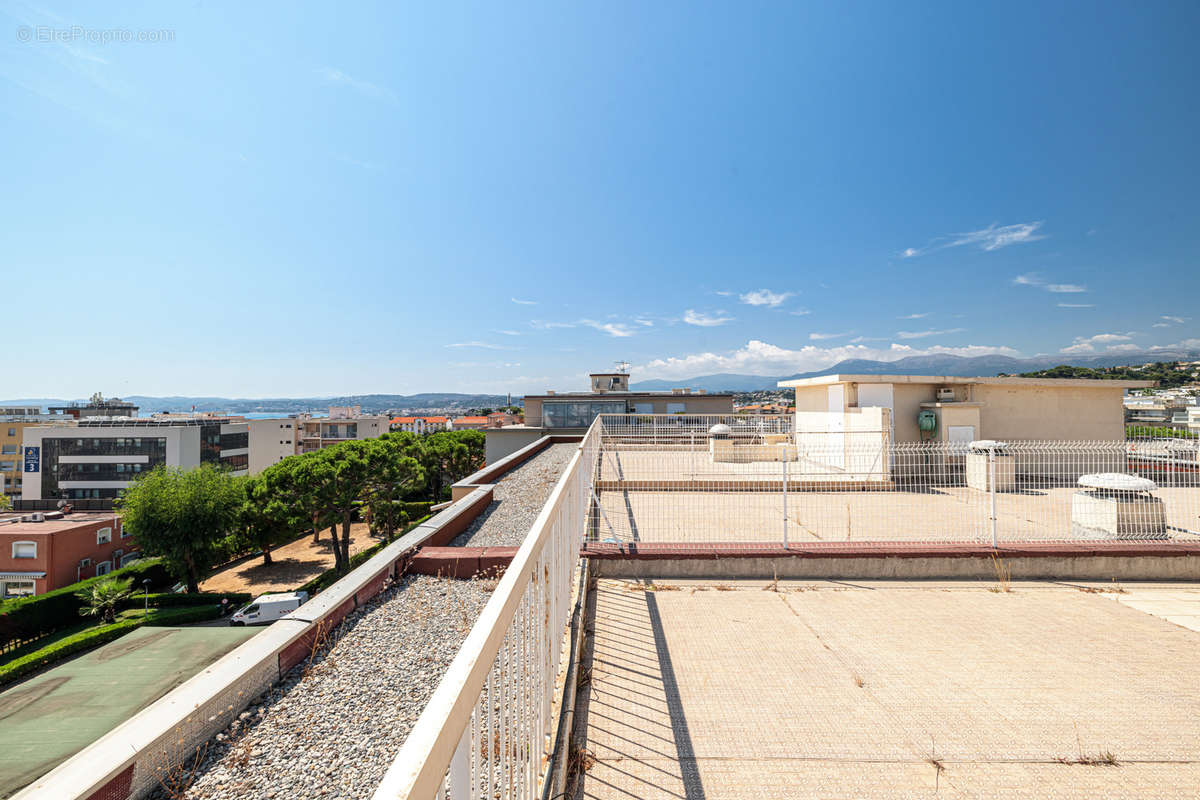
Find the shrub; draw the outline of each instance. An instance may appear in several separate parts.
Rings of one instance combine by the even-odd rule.
[[[73,655],[110,642],[144,625],[153,626],[168,626],[214,619],[220,616],[220,605],[194,606],[155,612],[141,618],[121,620],[111,624],[96,626],[64,638],[41,649],[15,659],[0,667],[0,686],[14,681]]]
[[[148,605],[153,609],[184,607],[214,604],[220,605],[222,599],[228,599],[228,605],[235,607],[248,602],[255,597],[249,593],[239,592],[215,593],[203,592],[195,594],[164,592],[162,593],[149,593],[148,598]],[[122,608],[141,608],[146,603],[147,595],[136,593],[128,598],[123,604]]]
[[[33,640],[62,628],[77,624],[80,619],[79,609],[85,604],[75,593],[98,582],[111,579],[131,579],[135,588],[140,588],[143,580],[149,579],[152,586],[157,588],[169,585],[173,581],[160,559],[144,559],[105,575],[88,579],[37,596],[4,601],[0,605],[0,646],[7,646],[14,642]]]

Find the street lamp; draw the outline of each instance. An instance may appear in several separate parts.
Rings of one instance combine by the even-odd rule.
[[[144,592],[144,616],[148,614],[148,591],[151,580],[147,578],[142,581]]]

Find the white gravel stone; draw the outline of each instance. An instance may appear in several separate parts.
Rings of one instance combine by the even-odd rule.
[[[306,798],[369,798],[394,758],[490,594],[478,581],[445,580],[427,576],[409,576],[348,617],[337,633],[335,642],[310,665],[302,663],[223,733],[213,739],[193,785],[179,797],[193,799],[249,800],[267,797]]]
[[[578,448],[577,444],[566,443],[551,445],[532,458],[502,476],[495,486],[492,503],[471,524],[465,531],[453,540],[452,546],[519,546],[524,540],[566,466]]]

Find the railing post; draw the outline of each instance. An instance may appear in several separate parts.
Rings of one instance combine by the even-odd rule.
[[[995,447],[989,447],[988,451],[989,483],[989,487],[991,510],[991,522],[992,544],[994,549],[997,548],[998,542],[997,530],[998,524],[997,513],[996,482]]]
[[[783,478],[782,488],[783,506],[783,543],[786,550],[788,547],[788,483],[789,477],[788,454],[788,446],[786,443],[781,445],[782,450]]]
[[[471,796],[470,762],[471,736],[474,718],[472,717],[457,746],[449,766],[448,783],[449,789],[448,793],[450,798],[466,798]]]

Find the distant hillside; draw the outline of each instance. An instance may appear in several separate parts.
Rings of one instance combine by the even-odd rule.
[[[412,395],[372,394],[354,396],[293,398],[231,398],[200,396],[178,396],[160,397],[132,395],[121,398],[139,406],[139,414],[146,415],[157,412],[186,412],[192,409],[236,414],[262,412],[295,413],[310,411],[324,411],[330,406],[361,405],[364,412],[376,413],[389,410],[448,409],[461,409],[503,406],[506,400],[505,395],[452,393],[421,393]],[[49,407],[63,405],[73,402],[86,404],[86,399],[32,398],[0,401],[0,405]]]
[[[1196,382],[1200,377],[1200,368],[1179,369],[1170,364],[1157,362],[1141,366],[1120,366],[1100,368],[1069,366],[1059,366],[1049,369],[1021,373],[1020,377],[1107,379],[1114,380],[1150,380],[1159,382],[1160,387],[1174,387]]]
[[[1048,369],[1062,365],[1095,369],[1167,361],[1200,359],[1200,353],[1192,351],[1155,351],[1151,352],[1096,355],[1056,355],[1021,358],[998,355],[967,357],[948,355],[913,356],[893,361],[858,359],[844,360],[822,370],[783,376],[765,376],[730,374],[716,374],[669,380],[649,380],[632,383],[631,389],[643,391],[661,391],[679,387],[686,387],[714,392],[727,391],[751,391],[776,387],[776,381],[801,379],[834,374],[876,374],[973,376],[995,376],[1002,373],[1011,375]]]

